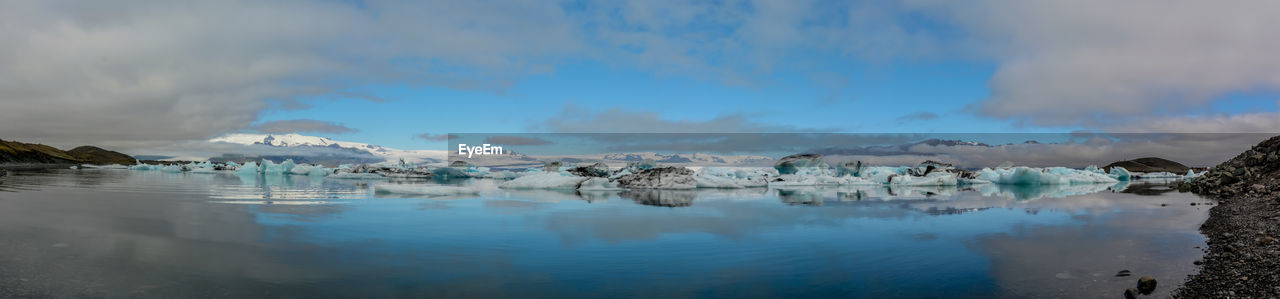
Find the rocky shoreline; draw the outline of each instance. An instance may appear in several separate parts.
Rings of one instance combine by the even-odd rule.
[[[1280,135],[1265,141],[1234,158],[1210,169],[1201,177],[1189,183],[1181,184],[1179,189],[1217,198],[1220,204],[1211,209],[1209,218],[1201,227],[1201,231],[1208,239],[1208,246],[1198,274],[1191,276],[1174,294],[1175,298],[1280,298],[1280,236]]]

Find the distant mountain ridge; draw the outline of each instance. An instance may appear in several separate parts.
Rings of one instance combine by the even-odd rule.
[[[1114,162],[1103,167],[1108,170],[1114,167],[1121,167],[1129,171],[1138,172],[1167,172],[1179,174],[1186,173],[1190,168],[1178,162],[1156,157],[1146,157],[1142,158]]]
[[[125,154],[91,146],[82,146],[69,151],[64,151],[47,145],[0,140],[0,163],[11,164],[118,164],[127,165],[137,163],[132,157]]]
[[[438,163],[444,161],[446,153],[442,150],[404,150],[357,142],[339,141],[324,137],[300,135],[295,133],[285,134],[252,134],[237,133],[226,135],[209,140],[209,142],[221,142],[245,145],[263,145],[275,147],[294,148],[327,148],[365,153],[389,162],[395,162],[402,159],[411,163]]]

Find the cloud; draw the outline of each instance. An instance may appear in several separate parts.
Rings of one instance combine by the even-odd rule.
[[[297,119],[295,120],[290,120],[270,121],[254,125],[249,129],[264,133],[274,134],[277,133],[292,133],[307,132],[337,134],[345,134],[358,132],[358,130],[347,127],[339,123],[306,119]]]
[[[924,0],[913,2],[913,8],[940,17],[939,21],[954,25],[970,43],[987,44],[984,54],[999,65],[989,83],[991,96],[969,108],[976,112],[991,117],[1014,119],[1033,125],[1082,125],[1098,127],[1131,122],[1132,119],[1162,115],[1182,116],[1206,108],[1210,103],[1236,92],[1280,93],[1280,62],[1271,57],[1280,50],[1280,39],[1271,38],[1270,28],[1280,27],[1280,2],[1131,1],[1119,2],[1095,0],[1061,2],[1045,1],[1003,1],[989,0],[957,2]]]
[[[918,121],[922,121],[935,120],[940,116],[931,112],[921,111],[902,116],[897,118],[898,122]]]
[[[613,108],[598,112],[592,112],[580,107],[569,105],[559,114],[531,127],[532,131],[543,131],[559,133],[768,133],[791,132],[819,132],[832,131],[832,129],[810,129],[787,125],[770,124],[754,121],[747,115],[738,113],[719,116],[706,120],[692,120],[684,119],[676,120],[664,119],[658,112],[642,111],[630,111],[619,108]]]
[[[446,141],[452,139],[458,138],[458,135],[452,134],[441,134],[423,133],[412,136],[415,138],[424,140],[429,141]]]
[[[541,138],[533,137],[511,136],[491,136],[484,139],[484,143],[517,146],[525,146],[546,145],[551,144],[551,142]]]
[[[1221,114],[1204,116],[1170,117],[1153,117],[1137,119],[1123,124],[1111,125],[1107,130],[1114,132],[1159,132],[1182,133],[1270,133],[1275,134],[1280,133],[1280,113],[1272,112],[1255,112],[1232,115]]]
[[[198,140],[248,128],[263,110],[305,107],[306,97],[334,95],[377,100],[381,99],[350,93],[351,88],[378,83],[486,89],[503,88],[522,75],[546,72],[555,57],[583,51],[559,4],[541,1],[511,2],[495,5],[477,2],[432,3],[404,2],[281,1],[277,2],[225,1],[183,4],[146,0],[109,3],[82,3],[58,1],[8,3],[0,15],[0,39],[7,41],[0,48],[0,136],[56,144],[114,142],[132,148],[178,140]]]

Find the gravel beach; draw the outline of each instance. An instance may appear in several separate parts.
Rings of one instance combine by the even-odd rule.
[[[1265,141],[1234,158],[1208,170],[1204,176],[1179,186],[1180,190],[1187,190],[1219,199],[1219,204],[1211,209],[1209,218],[1200,229],[1208,238],[1208,247],[1199,273],[1189,278],[1179,290],[1175,292],[1175,297],[1190,298],[1280,298],[1280,236],[1280,136]]]

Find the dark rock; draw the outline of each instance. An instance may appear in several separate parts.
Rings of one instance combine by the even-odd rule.
[[[828,166],[823,161],[823,155],[819,154],[797,154],[781,158],[774,166],[780,174],[794,174],[803,168],[824,168]]]
[[[1139,292],[1138,290],[1133,288],[1129,288],[1124,291],[1123,296],[1127,299],[1135,299],[1139,296]]]
[[[693,171],[682,167],[659,167],[657,168],[646,169],[637,173],[625,175],[615,180],[621,188],[658,189],[691,189],[696,188],[696,182],[693,176]]]
[[[550,162],[547,162],[544,166],[544,172],[550,173],[559,172],[560,169],[563,165],[563,163],[559,161],[554,161]]]
[[[1152,293],[1156,289],[1157,283],[1156,278],[1149,276],[1144,276],[1138,279],[1137,285],[1137,289],[1140,293],[1144,295],[1148,295]]]
[[[1114,276],[1119,277],[1126,277],[1131,275],[1131,271],[1129,270],[1121,270]]]
[[[597,163],[587,166],[581,166],[572,168],[566,171],[574,175],[586,177],[607,177],[610,175],[610,171],[607,165],[603,163]]]

